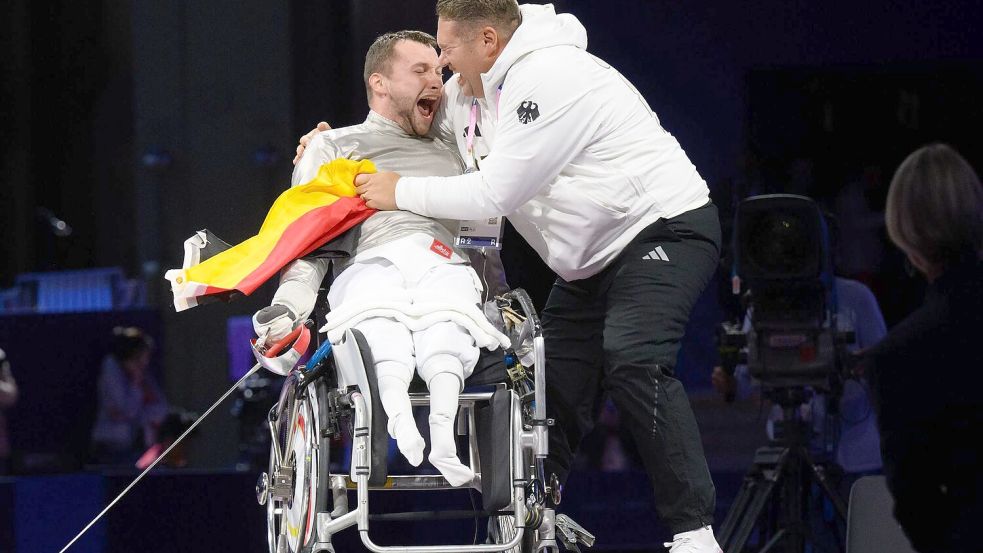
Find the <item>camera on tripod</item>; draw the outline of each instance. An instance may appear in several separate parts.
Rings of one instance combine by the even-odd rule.
[[[782,409],[782,421],[775,424],[775,439],[756,451],[754,459],[718,535],[718,541],[728,553],[742,550],[756,527],[761,552],[780,543],[786,552],[806,552],[806,542],[813,539],[809,529],[809,502],[804,500],[811,483],[816,483],[844,521],[847,507],[827,477],[827,467],[817,464],[809,450],[814,428],[799,416],[799,406],[809,399],[810,389],[837,397],[845,368],[846,345],[853,340],[853,333],[838,331],[836,291],[827,221],[816,202],[804,196],[778,194],[749,197],[739,204],[735,219],[734,242],[734,293],[746,289],[747,311],[743,324],[723,324],[719,335],[723,368],[732,375],[738,362],[746,361],[749,375],[759,381],[765,394]]]
[[[838,331],[836,321],[837,314],[832,259],[827,223],[818,205],[808,197],[785,194],[772,194],[747,198],[739,204],[735,218],[734,237],[734,264],[735,294],[745,288],[749,324],[724,323],[719,334],[723,368],[732,374],[737,363],[744,361],[741,351],[745,348],[749,374],[767,390],[809,387],[826,392],[836,385],[840,371],[843,347],[852,340],[852,333]]]

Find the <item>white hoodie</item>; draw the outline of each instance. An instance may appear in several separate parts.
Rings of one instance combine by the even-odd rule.
[[[507,215],[512,224],[558,275],[568,281],[590,277],[606,267],[640,231],[660,218],[670,218],[704,205],[709,199],[708,188],[674,137],[666,131],[641,95],[620,73],[586,51],[586,30],[570,13],[557,15],[551,5],[523,5],[520,26],[490,70],[481,76],[487,100],[480,105],[488,111],[480,129],[490,149],[478,172],[454,177],[404,177],[397,182],[396,199],[399,208],[433,217],[471,219]],[[446,116],[463,153],[466,137],[457,130],[468,123],[471,107],[453,78],[445,87]],[[437,123],[448,127],[446,119]]]

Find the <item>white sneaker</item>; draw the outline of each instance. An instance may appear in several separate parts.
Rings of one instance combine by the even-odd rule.
[[[699,529],[675,534],[671,543],[664,543],[664,546],[669,548],[669,553],[724,553],[715,540],[711,526],[708,525]]]

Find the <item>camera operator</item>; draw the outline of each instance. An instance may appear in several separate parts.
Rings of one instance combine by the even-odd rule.
[[[978,176],[964,158],[947,145],[937,144],[918,149],[904,160],[891,181],[886,204],[887,233],[912,264],[930,283],[923,305],[894,328],[884,340],[865,355],[860,367],[870,380],[881,433],[881,446],[888,486],[895,500],[895,516],[918,552],[979,551],[976,528],[983,517],[983,457],[978,437],[983,410],[979,387],[969,384],[980,379],[977,373],[983,366],[983,261],[983,191]]]

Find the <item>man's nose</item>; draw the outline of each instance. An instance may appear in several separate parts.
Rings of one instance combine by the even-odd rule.
[[[428,83],[427,84],[429,88],[438,88],[442,87],[443,83],[443,76],[442,71],[437,71],[432,73]]]

